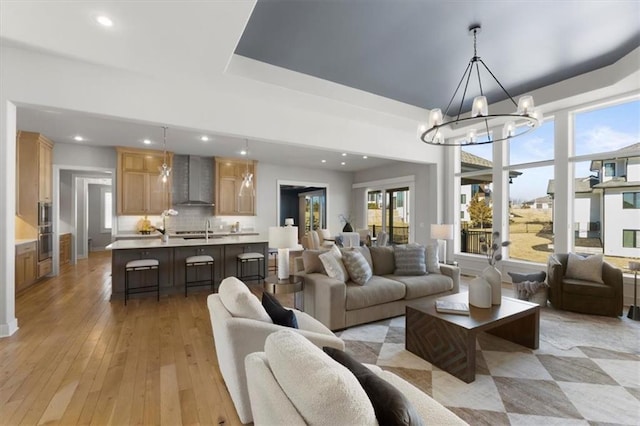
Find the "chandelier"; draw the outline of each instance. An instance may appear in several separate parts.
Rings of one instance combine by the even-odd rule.
[[[543,120],[541,110],[535,109],[532,96],[523,96],[516,102],[483,61],[477,54],[477,35],[481,29],[480,24],[474,24],[469,27],[469,32],[473,37],[473,56],[469,62],[443,114],[441,109],[431,109],[427,124],[419,129],[420,139],[427,144],[446,146],[458,146],[486,144],[506,140],[523,135],[540,126]],[[516,108],[515,113],[501,114],[490,114],[481,78],[481,66],[493,79]],[[480,95],[473,99],[471,112],[469,116],[461,117],[463,107],[469,84],[475,68]],[[463,90],[455,119],[444,121],[448,114],[462,86]],[[502,126],[502,137],[498,138],[491,135],[490,127]],[[457,129],[469,127],[465,137],[458,138],[454,137]],[[478,134],[486,133],[486,139],[478,140]]]
[[[243,152],[247,157],[246,162],[245,171],[242,175],[243,179],[240,187],[239,196],[251,196],[255,195],[254,192],[253,177],[253,173],[250,173],[249,168],[249,161],[248,157],[249,153],[248,144],[248,139],[246,139],[246,147]]]
[[[167,143],[166,141],[167,127],[163,125],[164,149],[163,164],[159,167],[160,173],[160,178],[163,184],[167,183],[171,172],[171,168],[167,164]]]

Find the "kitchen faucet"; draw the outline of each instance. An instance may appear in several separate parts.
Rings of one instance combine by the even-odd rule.
[[[209,231],[211,227],[210,220],[211,219],[206,219],[205,224],[205,241],[208,242],[209,236]]]

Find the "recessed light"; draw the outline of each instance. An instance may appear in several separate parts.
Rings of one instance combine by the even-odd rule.
[[[81,136],[79,135],[77,135],[72,138],[76,141],[80,141],[79,142],[84,140],[85,139]]]
[[[369,157],[365,155],[361,158],[366,159]]]
[[[243,149],[243,150],[240,151],[240,154],[244,156],[245,155],[247,155],[247,151]]]
[[[343,153],[341,154],[343,157],[347,156],[347,153]]]
[[[143,142],[144,144],[149,145],[152,143],[151,140],[147,139],[144,139]]]
[[[113,25],[113,21],[108,17],[104,15],[100,15],[95,18],[97,22],[101,25],[105,27],[112,27]]]
[[[346,165],[346,162],[341,162],[341,165],[344,165],[342,166]]]
[[[323,163],[326,163],[326,160],[324,159],[320,161]]]
[[[205,135],[201,136],[200,140],[205,142],[208,141],[209,141],[209,137]]]

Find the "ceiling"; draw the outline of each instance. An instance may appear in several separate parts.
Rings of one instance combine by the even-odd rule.
[[[416,106],[429,109],[439,107],[444,111],[466,66],[473,54],[473,39],[468,32],[469,24],[480,23],[482,28],[478,38],[478,54],[512,95],[516,96],[613,63],[640,45],[640,1],[574,1],[570,0],[504,1],[497,0],[413,1],[370,0],[334,1],[259,0],[236,49],[237,54]],[[489,76],[482,74],[482,80],[490,102],[501,100],[506,97]],[[468,87],[471,98],[479,93],[477,87]]]
[[[478,21],[484,26],[478,40],[478,53],[513,96],[614,62],[640,44],[640,1],[545,1],[430,0],[420,1],[364,0],[339,1],[259,0],[238,0],[223,7],[219,1],[147,2],[95,1],[89,2],[41,1],[24,0],[19,2],[0,2],[0,43],[110,69],[131,71],[149,79],[184,78],[206,82],[213,73],[224,77],[234,53],[420,107],[445,107],[472,53],[472,40],[467,33],[468,24]],[[55,142],[103,146],[143,146],[142,139],[151,139],[151,148],[162,149],[162,123],[133,121],[122,117],[101,116],[65,109],[18,104],[18,129],[43,132]],[[393,160],[380,157],[363,159],[362,152],[348,152],[345,158],[339,151],[253,139],[249,141],[249,158],[278,165],[355,171],[383,165]],[[180,154],[237,157],[246,143],[242,135],[232,135],[168,125],[167,150]],[[116,24],[108,31],[97,27],[93,17],[99,12],[112,16]],[[77,134],[86,139],[80,143],[72,139]],[[199,139],[205,134],[211,138],[206,143]]]

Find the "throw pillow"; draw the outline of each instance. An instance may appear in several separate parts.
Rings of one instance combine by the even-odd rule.
[[[352,373],[343,366],[336,362],[304,336],[290,329],[286,329],[270,334],[265,341],[265,354],[276,381],[303,418],[306,424],[341,425],[376,425],[375,411],[364,390]]]
[[[327,252],[322,254],[319,257],[325,269],[328,276],[337,280],[344,283],[348,280],[349,276],[347,271],[341,259],[335,256],[331,250]]]
[[[372,276],[372,270],[368,262],[359,250],[348,250],[343,252],[343,263],[352,281],[360,285],[364,285]]]
[[[418,412],[413,405],[399,390],[345,352],[338,349],[327,347],[323,347],[324,352],[351,371],[357,379],[369,398],[373,406],[376,417],[380,425],[423,425],[424,423]]]
[[[373,271],[374,275],[384,276],[385,275],[393,274],[395,270],[394,250],[394,246],[383,246],[381,247],[371,247],[370,249],[371,259],[372,257]]]
[[[338,259],[341,259],[342,257],[342,253],[340,249],[337,245],[332,245],[329,251]]]
[[[373,264],[370,250],[368,246],[364,245],[362,246],[354,247],[342,248],[339,250],[343,253],[347,251],[359,251],[364,257],[367,261],[370,267],[373,268]]]
[[[305,273],[320,273],[327,274],[319,258],[319,255],[327,251],[315,250],[304,250],[302,253],[303,264]]]
[[[439,247],[437,242],[426,246],[426,268],[428,273],[440,273],[439,260],[438,255],[438,251]]]
[[[218,292],[221,302],[233,317],[238,317],[252,319],[265,322],[272,323],[272,320],[256,296],[252,294],[247,286],[240,280],[235,277],[227,277],[220,284]]]
[[[573,253],[569,253],[567,264],[567,269],[565,274],[566,278],[570,278],[601,283],[603,283],[602,276],[602,272],[603,254],[595,254],[586,258]]]
[[[262,298],[262,305],[272,320],[274,324],[294,328],[299,328],[298,326],[297,319],[293,310],[285,309],[280,303],[272,294],[263,291]]]
[[[395,246],[394,254],[396,267],[395,272],[396,275],[426,275],[425,247],[417,244],[408,244],[406,245],[399,245]]]
[[[537,273],[524,274],[522,273],[508,272],[508,274],[512,279],[512,283],[520,283],[526,281],[543,283],[546,278],[546,271],[542,271]]]

